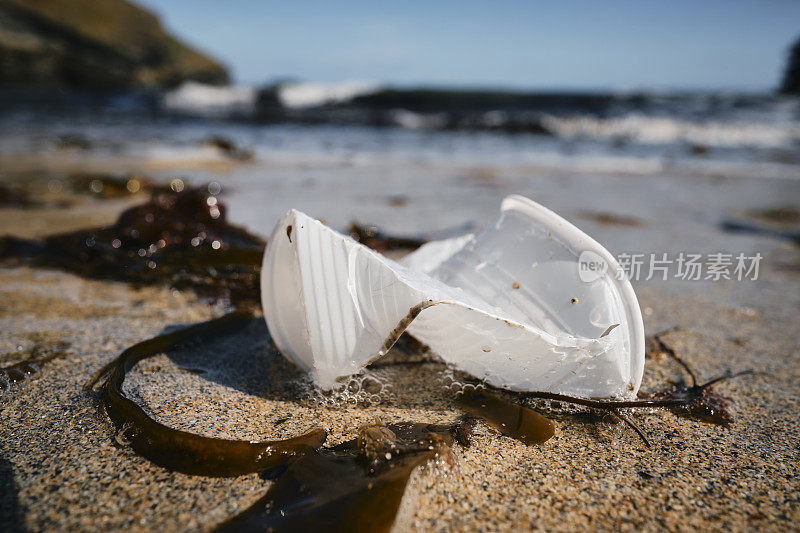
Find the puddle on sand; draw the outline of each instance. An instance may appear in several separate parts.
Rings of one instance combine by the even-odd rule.
[[[140,406],[125,396],[122,390],[125,374],[141,360],[197,342],[207,342],[224,334],[238,330],[250,324],[252,316],[244,312],[235,312],[220,318],[156,337],[130,347],[90,378],[84,386],[84,390],[91,390],[101,378],[108,376],[101,388],[101,397],[109,416],[117,428],[117,443],[131,446],[136,452],[159,466],[187,474],[221,477],[235,476],[264,471],[283,464],[313,448],[321,446],[328,435],[324,429],[317,428],[297,437],[275,441],[252,442],[205,437],[168,427],[150,418]]]
[[[415,468],[437,458],[446,464],[451,461],[449,447],[453,441],[453,427],[414,423],[401,423],[385,426],[375,425],[361,428],[358,438],[328,449],[311,450],[289,466],[285,473],[275,482],[265,495],[245,511],[221,524],[216,532],[285,530],[300,531],[389,531],[393,524],[408,481]]]
[[[542,444],[551,438],[555,432],[554,422],[531,409],[515,403],[506,401],[495,395],[481,391],[466,391],[459,395],[457,401],[466,411],[483,420],[506,436],[519,440],[527,445]]]

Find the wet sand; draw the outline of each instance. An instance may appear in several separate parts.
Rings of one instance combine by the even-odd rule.
[[[348,211],[399,232],[419,233],[421,219],[434,212],[428,201],[417,201],[416,182],[443,174],[464,197],[449,219],[432,214],[431,229],[454,227],[467,217],[478,225],[494,217],[500,196],[517,190],[549,204],[616,252],[631,250],[758,250],[765,256],[759,281],[723,282],[643,281],[635,284],[649,334],[678,325],[665,339],[703,378],[751,367],[764,373],[719,384],[718,388],[733,400],[734,425],[728,429],[692,421],[662,411],[631,414],[654,446],[648,450],[633,432],[578,409],[543,411],[556,422],[556,436],[541,446],[527,446],[478,423],[471,448],[454,447],[457,471],[417,470],[406,492],[394,530],[641,529],[792,530],[800,519],[799,438],[800,354],[796,314],[800,308],[800,247],[770,236],[726,233],[714,224],[720,214],[800,199],[800,181],[735,177],[718,187],[710,177],[590,175],[569,178],[530,170],[515,182],[506,170],[490,183],[465,184],[462,170],[421,169],[406,187],[354,195],[330,212],[300,206],[338,226]],[[80,390],[87,377],[130,345],[178,325],[198,322],[224,313],[224,308],[166,288],[135,289],[123,283],[85,280],[63,272],[16,267],[0,269],[0,349],[3,366],[14,361],[17,350],[58,340],[71,343],[66,357],[47,363],[40,378],[23,382],[11,400],[0,405],[0,519],[13,530],[78,529],[207,530],[256,501],[270,485],[257,475],[216,479],[173,473],[150,463],[116,440],[114,430],[95,394]],[[452,423],[462,414],[447,384],[447,369],[436,363],[372,371],[390,392],[378,406],[333,408],[316,406],[300,373],[274,351],[264,325],[255,325],[240,334],[184,352],[168,354],[139,363],[126,380],[125,391],[162,423],[210,436],[259,440],[289,437],[320,425],[329,431],[329,446],[351,439],[359,426],[374,420]],[[655,390],[686,374],[666,355],[647,359],[643,390]],[[104,212],[105,221],[125,205],[91,201],[78,207],[46,208],[47,215],[92,224],[91,214]],[[31,230],[41,211],[17,210],[4,218],[3,232],[31,237],[53,227]],[[627,182],[632,199],[652,197],[647,203],[593,202],[592,197]],[[298,185],[286,185],[261,211],[263,219],[290,207],[287,198]],[[245,205],[247,176],[232,174],[231,215]],[[409,195],[409,200],[397,208],[362,203],[392,193]],[[309,186],[303,204],[318,204],[336,181]],[[613,224],[595,214],[601,209],[617,216],[636,216],[637,225]]]

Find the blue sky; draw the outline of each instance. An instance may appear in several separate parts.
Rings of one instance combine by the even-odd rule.
[[[707,89],[770,90],[778,85],[789,44],[800,35],[800,2],[792,0],[650,1],[579,0],[567,1],[430,1],[272,2],[236,0],[140,0],[141,4],[158,13],[166,27],[178,36],[226,63],[237,82],[262,83],[281,76],[316,81],[368,80],[404,85],[420,84],[541,89]]]

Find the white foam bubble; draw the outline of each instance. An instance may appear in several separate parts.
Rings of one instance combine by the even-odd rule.
[[[393,385],[392,372],[387,369],[364,369],[361,373],[342,379],[330,390],[324,390],[315,386],[311,380],[304,380],[302,384],[306,401],[316,406],[333,408],[362,407],[374,406],[394,400],[396,396],[393,391]]]

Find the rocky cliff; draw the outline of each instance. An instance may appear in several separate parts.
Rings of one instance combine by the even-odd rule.
[[[145,10],[124,0],[1,0],[0,5],[0,83],[7,84],[83,88],[124,88],[171,87],[189,79],[209,83],[225,83],[228,78],[225,68],[217,62],[179,42],[164,31],[157,17]]]
[[[795,42],[790,51],[786,69],[783,79],[781,88],[781,92],[785,94],[791,94],[800,95],[800,37]]]

